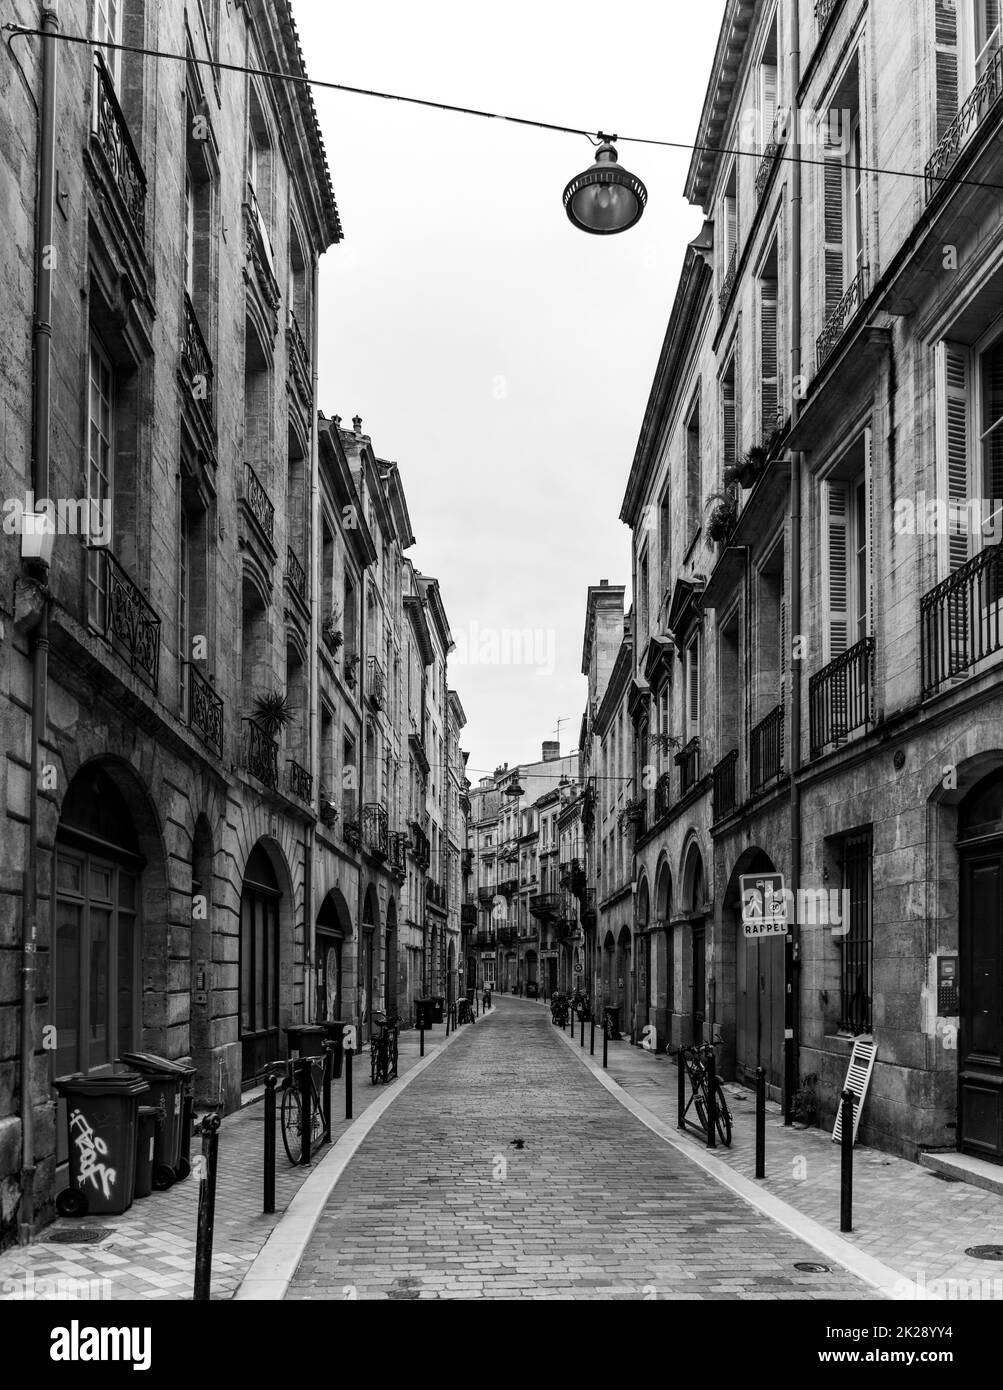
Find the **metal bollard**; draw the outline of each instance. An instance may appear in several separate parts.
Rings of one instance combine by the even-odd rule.
[[[353,1118],[352,1109],[352,1063],[353,1051],[351,1047],[345,1048],[345,1085],[346,1107],[346,1119],[350,1120]]]
[[[449,1037],[450,1030],[451,1008],[447,1005],[445,1012],[445,1037]]]
[[[301,1056],[299,1060],[299,1073],[298,1080],[300,1096],[301,1123],[302,1127],[300,1165],[309,1165],[311,1155],[312,1109],[311,1064],[308,1058]]]
[[[765,1178],[765,1111],[766,1091],[765,1070],[761,1067],[756,1068],[756,1128],[755,1151],[755,1178],[760,1179]]]
[[[717,1099],[715,1082],[716,1078],[716,1061],[712,1051],[708,1050],[706,1057],[707,1113],[707,1148],[716,1148]]]
[[[784,1076],[783,1099],[784,1121],[785,1127],[790,1127],[793,1122],[793,1100],[796,1087],[796,1070],[793,1037],[788,1035],[784,1042]]]
[[[590,1056],[594,1056],[595,1030],[595,1019],[593,1014],[590,1021]]]
[[[332,1101],[331,1097],[333,1073],[333,1048],[331,1042],[325,1042],[325,1049],[322,1096],[325,1142],[330,1144],[332,1132]]]
[[[219,1130],[221,1121],[218,1113],[203,1116],[201,1123],[202,1145],[202,1160],[200,1166],[200,1179],[193,1301],[210,1301],[214,1217]]]
[[[584,1050],[584,1023],[585,1025],[584,1012],[580,1016],[580,1047]]]
[[[425,1055],[424,1022],[419,1025],[420,1043],[420,1056],[422,1057]]]
[[[840,1195],[840,1232],[852,1232],[853,1139],[853,1115],[855,1096],[851,1090],[845,1089],[842,1093],[841,1170]]]
[[[265,1081],[264,1112],[264,1143],[263,1210],[265,1214],[272,1214],[275,1210],[275,1169],[276,1147],[275,1121],[276,1115],[276,1090],[277,1078],[270,1074]]]
[[[602,1065],[605,1070],[608,1064],[608,1029],[606,1025],[606,1020],[604,1017],[603,1030],[603,1060]]]
[[[685,1131],[686,1091],[686,1070],[682,1050],[676,1052],[677,1072],[677,1098],[678,1102],[677,1113],[677,1128]]]

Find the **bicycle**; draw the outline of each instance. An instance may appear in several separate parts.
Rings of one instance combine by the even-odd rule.
[[[371,1067],[371,1082],[374,1086],[378,1081],[387,1082],[398,1075],[398,1043],[399,1027],[396,1020],[389,1021],[384,1013],[376,1013],[373,1018],[373,1023],[378,1031],[370,1040]]]
[[[322,1097],[317,1078],[319,1069],[322,1078],[326,1055],[306,1057],[291,1058],[284,1062],[275,1063],[267,1070],[282,1080],[282,1097],[280,1109],[280,1126],[283,1144],[290,1162],[295,1166],[303,1160],[303,1124],[299,1069],[299,1064],[310,1064],[310,1152],[327,1138]]]
[[[566,996],[562,994],[555,994],[551,1000],[551,1012],[553,1025],[563,1028],[567,1026],[569,1002]]]
[[[690,1085],[691,1094],[683,1112],[682,1120],[693,1106],[704,1134],[708,1134],[709,1105],[707,1057],[714,1054],[708,1044],[696,1045],[673,1050],[670,1043],[666,1048],[667,1054],[682,1060]],[[715,1074],[713,1091],[716,1104],[716,1133],[724,1147],[730,1147],[732,1138],[732,1117],[720,1079]]]

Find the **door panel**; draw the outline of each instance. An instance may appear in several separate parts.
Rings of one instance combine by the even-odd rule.
[[[961,1031],[959,1055],[959,1143],[963,1150],[1003,1163],[1003,848],[961,855],[960,920]]]
[[[767,1085],[779,1088],[782,1084],[784,1009],[784,950],[782,937],[754,939],[746,938],[739,922],[736,957],[737,1001],[736,1067],[741,1080],[752,1082],[757,1066],[765,1068]]]

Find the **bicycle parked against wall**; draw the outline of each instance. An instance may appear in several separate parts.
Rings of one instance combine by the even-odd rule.
[[[706,1136],[708,1129],[709,1105],[708,1074],[707,1058],[713,1056],[713,1050],[707,1043],[673,1050],[670,1043],[666,1048],[667,1053],[681,1059],[686,1071],[690,1086],[690,1096],[683,1113],[683,1121],[691,1107],[695,1110],[700,1126]],[[716,1103],[716,1133],[723,1146],[730,1147],[732,1138],[732,1117],[720,1079],[715,1073],[713,1091]]]
[[[388,1020],[385,1013],[380,1012],[373,1015],[374,1033],[370,1041],[371,1063],[371,1080],[374,1085],[379,1081],[386,1082],[398,1076],[398,1046],[399,1026],[396,1019]]]
[[[268,1071],[281,1080],[282,1096],[280,1110],[280,1126],[283,1145],[290,1162],[295,1165],[303,1160],[303,1111],[300,1084],[300,1063],[308,1064],[310,1069],[310,1152],[327,1138],[325,1127],[321,1089],[325,1059],[324,1054],[317,1056],[291,1058],[284,1062],[272,1063]]]
[[[570,1001],[565,994],[558,992],[551,997],[551,1008],[552,1022],[557,1026],[563,1028],[567,1026],[569,1014]]]

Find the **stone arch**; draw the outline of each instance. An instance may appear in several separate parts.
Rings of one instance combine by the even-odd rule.
[[[663,849],[656,866],[655,879],[654,910],[656,921],[661,924],[667,923],[670,919],[672,908],[672,877],[667,854]]]
[[[680,908],[683,913],[701,912],[707,899],[708,890],[704,864],[704,857],[697,837],[693,835],[688,838],[683,851],[680,868],[681,897]]]
[[[388,901],[386,913],[385,946],[385,1005],[388,1016],[402,1016],[401,997],[405,987],[405,983],[402,978],[402,969],[399,945],[398,916],[396,898],[391,894]]]
[[[351,951],[345,945],[355,936],[349,906],[339,887],[335,886],[327,891],[320,905],[315,924],[315,949],[316,1005],[315,1016],[318,1022],[341,1020],[350,1021],[352,1014],[351,1003],[354,987],[354,972]]]
[[[372,1035],[372,1018],[381,1007],[380,910],[376,886],[371,881],[367,886],[364,895],[359,947],[360,955],[358,987],[359,995],[359,1006],[358,1010],[363,1036],[367,1038]]]
[[[240,870],[240,907],[238,949],[238,1034],[241,1040],[241,1087],[251,1086],[269,1062],[278,1059],[285,1050],[284,1029],[296,1021],[302,1006],[296,962],[295,938],[297,914],[292,875],[282,846],[272,837],[264,834],[251,844]]]

